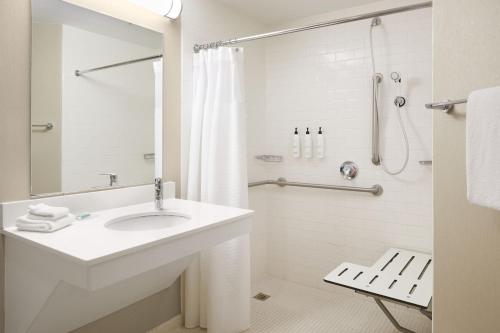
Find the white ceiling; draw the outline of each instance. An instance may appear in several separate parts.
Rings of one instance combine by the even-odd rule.
[[[308,16],[320,14],[325,12],[358,6],[378,1],[379,0],[217,0],[233,8],[239,12],[244,13],[264,23],[273,24],[288,20],[296,19]]]
[[[162,49],[163,45],[163,35],[154,31],[126,22],[59,0],[32,0],[32,22],[43,23],[65,24],[92,32],[127,41],[155,49]]]

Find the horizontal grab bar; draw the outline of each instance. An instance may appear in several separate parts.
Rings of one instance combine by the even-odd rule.
[[[49,122],[45,124],[32,124],[31,126],[35,128],[43,128],[43,129],[48,131],[53,129],[54,127],[53,123]]]
[[[448,113],[453,109],[454,105],[467,103],[467,99],[460,99],[456,100],[448,100],[440,102],[430,103],[424,105],[428,109],[434,109],[441,110],[446,113]]]
[[[342,186],[336,185],[317,184],[307,183],[293,182],[289,182],[284,178],[279,178],[276,180],[267,180],[254,182],[250,182],[248,185],[249,188],[258,186],[267,185],[277,185],[282,187],[289,186],[298,187],[313,188],[335,190],[358,192],[370,193],[377,196],[381,195],[383,192],[382,186],[377,184],[369,188],[361,187]]]

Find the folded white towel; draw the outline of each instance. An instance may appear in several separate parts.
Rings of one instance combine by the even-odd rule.
[[[19,230],[27,231],[48,232],[52,232],[61,229],[70,225],[76,220],[73,215],[69,214],[68,216],[52,221],[48,220],[44,220],[32,219],[27,215],[22,216],[17,218],[16,225]]]
[[[42,203],[35,205],[29,205],[29,215],[40,217],[44,220],[50,220],[54,221],[66,216],[69,214],[69,209],[65,207],[58,207],[50,206]]]
[[[500,86],[472,92],[468,99],[467,105],[466,126],[466,136],[467,192],[468,200],[472,203],[500,210],[500,152],[499,148],[500,140]]]
[[[56,215],[55,217],[49,217],[34,215],[30,213],[27,216],[28,218],[32,220],[47,221],[56,221],[62,218],[64,218],[68,216],[70,214],[67,214],[63,216]]]

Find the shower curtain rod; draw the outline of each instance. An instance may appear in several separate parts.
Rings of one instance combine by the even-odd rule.
[[[235,44],[268,38],[320,28],[356,21],[382,16],[398,13],[420,9],[430,7],[432,7],[432,1],[416,4],[398,7],[390,9],[382,10],[369,13],[332,20],[310,25],[282,30],[250,36],[221,41],[213,42],[205,44],[195,44],[193,49],[196,54],[201,50],[212,48],[217,48],[223,46]]]
[[[151,60],[162,58],[163,58],[163,55],[154,55],[156,56],[151,56],[143,58],[135,59],[121,62],[103,66],[89,69],[85,70],[75,70],[75,76],[80,76],[84,74],[96,71],[122,66],[136,63]]]

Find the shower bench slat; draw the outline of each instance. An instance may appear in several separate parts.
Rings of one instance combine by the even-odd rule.
[[[324,278],[325,282],[348,288],[367,296],[372,297],[398,330],[402,332],[413,332],[399,325],[399,324],[381,302],[381,300],[388,301],[417,309],[431,319],[431,313],[430,308],[433,291],[432,255],[396,248],[391,248],[370,267],[349,263],[342,263]]]

